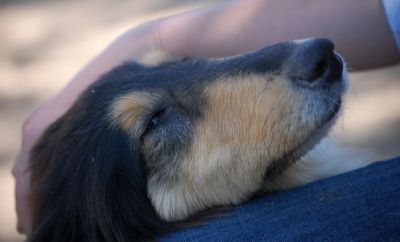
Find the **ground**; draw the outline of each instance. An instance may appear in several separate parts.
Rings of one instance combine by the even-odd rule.
[[[20,146],[21,126],[25,118],[42,102],[54,94],[86,63],[111,41],[126,29],[144,21],[219,1],[208,1],[192,0],[188,1],[170,0],[125,1],[97,0],[66,1],[34,0],[6,1],[0,0],[0,132],[1,136],[0,143],[0,241],[20,241],[24,239],[15,232],[16,219],[14,210],[13,181],[10,171],[13,162]],[[358,72],[350,74],[351,84],[345,103],[346,110],[332,135],[341,139],[342,144],[360,147],[378,154],[379,160],[400,155],[400,65],[392,67],[365,72]]]

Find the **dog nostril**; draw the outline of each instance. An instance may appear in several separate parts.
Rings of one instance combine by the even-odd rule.
[[[296,78],[298,80],[308,82],[313,82],[323,76],[328,70],[329,65],[327,61],[325,60],[320,60],[313,66],[309,66],[311,67],[307,69],[310,71],[306,71],[303,73],[299,74]]]
[[[311,39],[300,43],[296,43],[296,49],[294,54],[288,63],[287,72],[293,80],[306,84],[322,83],[332,81],[329,79],[338,79],[339,74],[341,73],[340,66],[336,64],[337,61],[334,52],[334,45],[329,39]]]
[[[317,79],[322,76],[327,72],[328,68],[328,62],[326,60],[322,60],[318,62],[314,69],[314,76],[311,81],[315,80],[316,79]]]

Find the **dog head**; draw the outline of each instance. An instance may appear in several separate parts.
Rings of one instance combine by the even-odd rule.
[[[134,62],[123,64],[106,74],[86,90],[66,114],[49,127],[34,149],[31,158],[33,173],[32,183],[36,191],[34,241],[122,241],[148,239],[168,222],[182,220],[208,207],[240,203],[262,189],[265,180],[275,177],[313,146],[332,124],[339,109],[345,85],[342,59],[333,52],[334,46],[328,39],[309,39],[278,44],[238,56],[218,59],[198,59],[144,58],[141,63]]]

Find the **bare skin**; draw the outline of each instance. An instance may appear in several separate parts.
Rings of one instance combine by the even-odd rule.
[[[341,0],[337,1],[325,0],[235,0],[188,12],[178,15],[142,24],[129,30],[120,36],[88,64],[57,94],[41,106],[23,123],[22,147],[12,170],[16,180],[16,207],[18,219],[17,230],[29,236],[32,230],[32,219],[30,193],[30,174],[27,170],[30,150],[45,129],[68,109],[84,89],[93,82],[102,74],[124,61],[138,56],[147,50],[156,49],[162,49],[178,56],[204,56],[211,57],[232,55],[251,50],[282,41],[312,37],[324,37],[332,39],[336,44],[336,48],[347,60],[351,68],[358,69],[374,68],[399,63],[400,56],[389,28],[380,0]]]

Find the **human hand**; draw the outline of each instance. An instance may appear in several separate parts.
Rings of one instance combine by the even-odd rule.
[[[15,178],[15,197],[16,201],[17,223],[17,228],[18,232],[28,235],[31,233],[32,223],[31,193],[30,186],[30,173],[28,169],[28,160],[29,152],[27,151],[31,145],[24,145],[21,149],[18,155],[12,171]],[[32,143],[31,141],[27,141],[24,143]],[[25,138],[24,140],[30,140]]]
[[[22,233],[28,236],[31,234],[33,218],[32,205],[31,176],[29,160],[31,150],[46,128],[65,112],[71,102],[65,98],[65,94],[61,92],[59,95],[44,104],[27,118],[24,123],[22,129],[22,144],[14,165],[12,169],[12,173],[15,179],[15,194],[17,218],[18,218],[17,227],[18,232]]]
[[[31,182],[31,174],[29,168],[29,157],[30,151],[38,139],[45,128],[47,124],[41,122],[41,126],[36,126],[35,123],[40,124],[40,118],[35,115],[38,112],[34,112],[24,123],[22,130],[22,143],[21,148],[17,157],[14,165],[12,169],[12,173],[15,179],[15,196],[17,217],[18,219],[17,224],[17,228],[18,232],[28,235],[32,232],[32,205]]]
[[[33,212],[32,207],[31,174],[29,160],[31,150],[48,126],[64,114],[81,93],[84,90],[104,73],[123,62],[141,54],[147,50],[159,48],[159,43],[157,42],[158,30],[158,22],[152,21],[138,26],[129,30],[120,36],[76,75],[61,92],[45,103],[28,117],[24,123],[22,129],[22,145],[14,165],[12,169],[12,173],[15,179],[15,194],[17,218],[18,218],[17,227],[18,232],[22,233],[28,236],[32,233]]]

